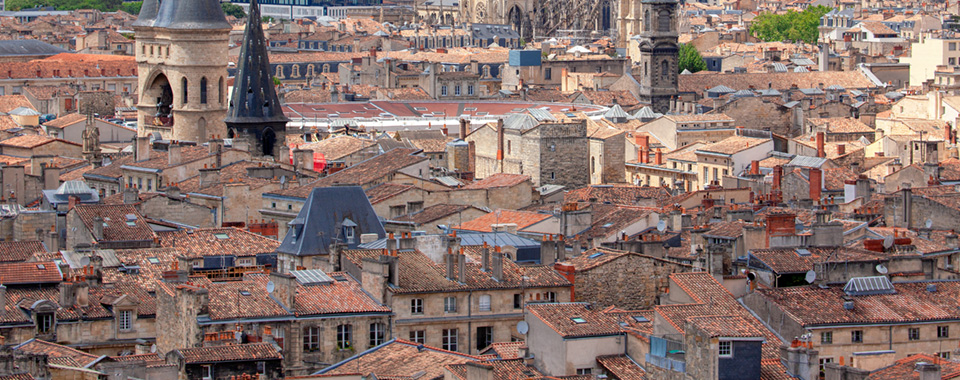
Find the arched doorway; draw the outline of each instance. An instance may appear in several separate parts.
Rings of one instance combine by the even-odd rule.
[[[156,108],[152,120],[147,120],[148,123],[159,126],[162,125],[172,124],[171,113],[174,102],[174,98],[172,88],[168,79],[163,73],[158,73],[143,92],[141,100],[144,104],[148,104],[152,101]]]
[[[272,128],[265,129],[261,138],[261,147],[263,156],[274,156],[274,147],[276,143],[276,137],[275,133]]]

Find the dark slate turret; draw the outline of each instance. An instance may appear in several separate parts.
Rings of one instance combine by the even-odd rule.
[[[258,0],[251,0],[247,23],[235,78],[233,93],[225,121],[228,129],[234,133],[236,138],[246,138],[260,149],[254,149],[251,145],[251,152],[257,155],[273,155],[273,146],[279,147],[283,145],[285,125],[289,120],[284,114],[277,94],[271,73],[261,19]]]
[[[148,27],[152,26],[156,19],[158,15],[159,9],[159,0],[145,0],[142,4],[140,13],[136,21],[131,25],[135,27],[142,26]]]
[[[159,5],[156,19],[152,26],[160,28],[175,29],[191,29],[200,30],[223,29],[232,29],[231,25],[227,21],[219,0],[163,0]]]

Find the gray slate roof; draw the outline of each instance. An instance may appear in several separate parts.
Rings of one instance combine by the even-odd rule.
[[[386,232],[362,188],[358,186],[335,186],[314,188],[296,218],[289,223],[290,227],[277,252],[299,256],[328,255],[329,246],[335,241],[346,244],[351,249],[355,249],[359,246],[360,236],[367,233],[377,234],[378,238],[386,238]],[[346,241],[342,225],[348,220],[357,225],[352,243]]]
[[[148,0],[142,5],[141,12],[142,20],[138,19],[134,26],[156,27],[169,29],[196,30],[233,29],[227,21],[219,0],[163,0],[157,7],[153,4],[156,0]]]
[[[22,56],[45,55],[54,55],[70,51],[61,48],[38,40],[31,39],[29,40],[8,40],[0,41],[0,56]]]

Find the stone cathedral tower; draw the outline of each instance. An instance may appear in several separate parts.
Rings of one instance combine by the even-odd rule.
[[[670,109],[670,100],[678,94],[678,22],[677,15],[679,3],[675,0],[640,0],[640,7],[643,22],[639,45],[641,80],[639,93],[641,102],[650,104],[654,111],[661,113],[667,113]]]
[[[223,12],[219,0],[144,0],[138,20],[133,25],[136,35],[136,57],[138,68],[140,99],[138,105],[138,135],[145,136],[157,132],[165,139],[205,142],[213,135],[226,135],[226,128],[223,121],[227,110],[226,91],[229,33],[232,29]]]
[[[285,163],[289,156],[285,140],[285,128],[288,120],[284,115],[271,74],[264,34],[262,28],[259,6],[257,0],[251,0],[248,17],[235,77],[234,87],[227,116],[225,120],[228,131],[227,136],[233,138],[235,142],[243,142],[254,157],[271,157]]]

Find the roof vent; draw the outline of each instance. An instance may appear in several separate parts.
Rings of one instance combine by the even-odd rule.
[[[847,310],[853,310],[854,308],[854,301],[850,300],[846,301],[844,301],[843,308]]]
[[[925,287],[927,291],[932,293],[937,292],[937,285],[935,284],[929,284]]]

